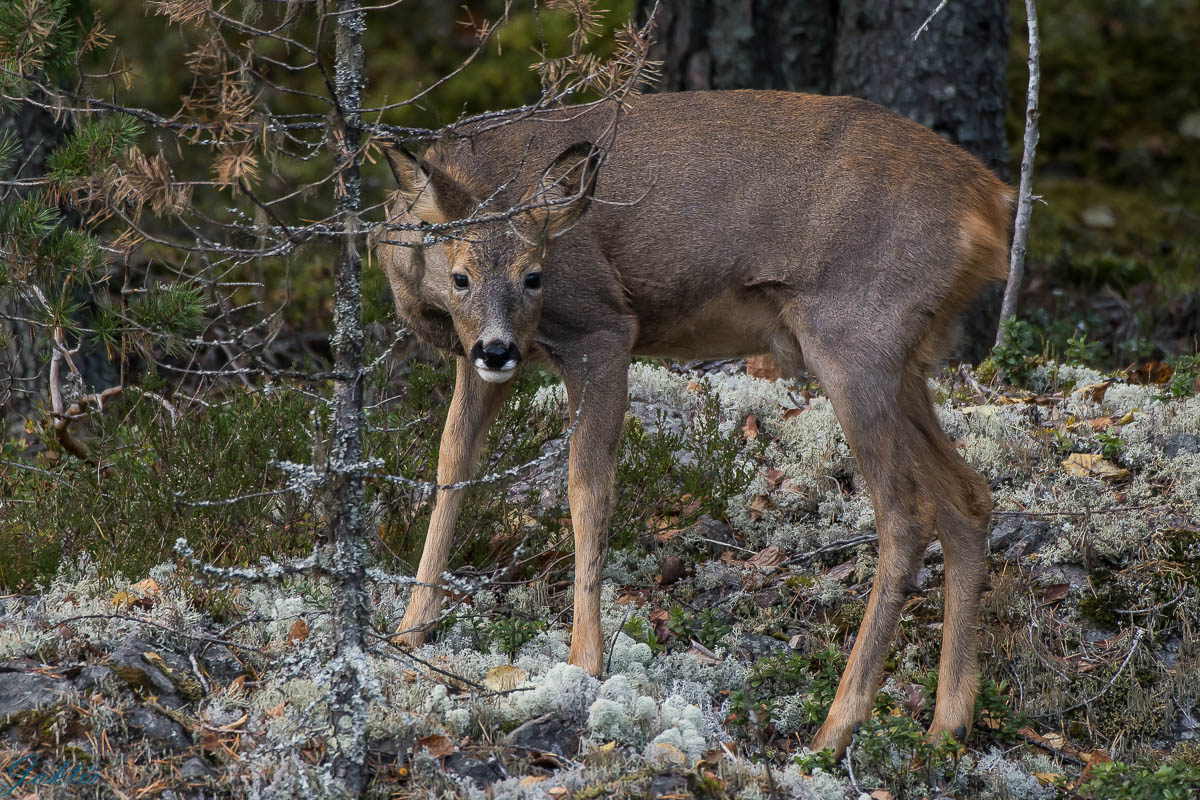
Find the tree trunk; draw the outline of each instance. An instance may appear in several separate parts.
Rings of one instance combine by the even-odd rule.
[[[966,148],[1004,178],[1008,178],[1004,122],[1007,103],[1005,80],[1010,25],[1007,0],[953,0],[940,11],[915,43],[911,37],[937,5],[936,0],[822,0],[663,0],[659,11],[658,42],[651,56],[664,62],[659,90],[758,88],[856,95],[890,108],[929,127]],[[963,331],[956,357],[977,362],[989,353],[998,320],[1002,286],[986,291],[963,316]],[[653,6],[653,0],[638,0],[643,17]]]
[[[3,410],[3,431],[19,429],[25,418],[34,415],[41,401],[48,397],[48,374],[49,348],[46,335],[39,329],[8,317],[30,318],[31,311],[10,294],[0,294],[0,406]],[[0,109],[0,134],[12,129],[22,146],[9,174],[2,175],[3,179],[40,177],[43,173],[45,161],[49,153],[65,141],[70,133],[69,124],[54,119],[50,112],[25,102],[13,110]],[[85,341],[74,359],[89,390],[105,388],[119,383],[119,370],[108,358],[102,348],[96,348]],[[81,288],[75,298],[84,304],[79,322],[86,327],[90,325],[94,301],[88,292]],[[63,210],[64,225],[79,226],[81,221],[77,212]],[[14,192],[0,202],[13,202],[17,198]]]
[[[335,85],[338,108],[335,124],[339,128],[338,168],[335,201],[341,229],[339,260],[335,272],[332,339],[337,377],[333,389],[332,438],[327,468],[332,473],[329,521],[331,556],[327,571],[340,585],[333,601],[332,621],[335,655],[331,668],[333,691],[331,706],[333,734],[329,741],[333,776],[349,796],[359,797],[366,787],[366,735],[371,679],[364,633],[369,626],[366,580],[367,551],[364,518],[365,482],[362,474],[364,453],[362,278],[361,186],[360,167],[362,131],[360,109],[365,82],[362,37],[367,22],[358,0],[341,0],[337,7],[335,38]]]

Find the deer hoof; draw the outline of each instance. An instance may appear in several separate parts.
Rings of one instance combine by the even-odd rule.
[[[827,720],[818,731],[811,742],[810,749],[816,752],[826,749],[831,749],[835,757],[840,760],[848,747],[854,729],[857,728],[857,724],[853,726],[841,725],[835,726],[831,725],[831,721]]]

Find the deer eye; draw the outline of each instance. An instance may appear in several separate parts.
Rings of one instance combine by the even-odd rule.
[[[464,290],[468,288],[469,284],[469,279],[467,275],[462,273],[455,273],[452,275],[454,288],[460,290]]]
[[[542,276],[540,272],[530,272],[525,277],[524,283],[526,288],[530,290],[537,290],[541,288],[541,278]]]

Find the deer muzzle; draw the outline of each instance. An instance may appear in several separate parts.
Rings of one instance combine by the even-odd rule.
[[[522,357],[515,341],[504,341],[500,339],[493,339],[486,343],[480,338],[473,347],[470,354],[472,362],[481,378],[487,382],[501,383],[511,379]]]

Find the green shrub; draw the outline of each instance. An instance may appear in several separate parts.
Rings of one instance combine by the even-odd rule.
[[[1095,765],[1091,780],[1079,788],[1081,796],[1098,800],[1193,800],[1200,785],[1200,769],[1183,765],[1163,765],[1154,770],[1132,766],[1121,762],[1112,762]]]

